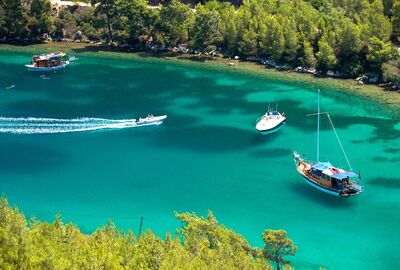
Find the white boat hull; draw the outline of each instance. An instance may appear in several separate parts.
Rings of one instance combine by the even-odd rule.
[[[266,135],[274,133],[280,129],[285,125],[285,121],[282,122],[278,125],[270,129],[262,130],[258,130],[260,131],[262,135]]]
[[[163,122],[167,117],[167,115],[164,115],[160,116],[155,116],[144,118],[139,118],[137,122],[136,123],[137,126],[144,126],[155,125],[159,125],[163,123]]]
[[[285,125],[286,120],[285,116],[284,116],[278,112],[274,111],[268,111],[267,113],[258,119],[256,124],[256,128],[261,134],[265,135],[273,133],[277,131],[283,126]]]
[[[36,67],[31,64],[29,64],[25,65],[28,71],[41,72],[46,72],[60,70],[64,69],[69,65],[69,61],[66,61],[65,64],[59,65],[60,66],[48,67]]]

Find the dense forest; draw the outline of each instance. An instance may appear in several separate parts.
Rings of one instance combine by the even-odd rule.
[[[289,262],[285,260],[285,255],[294,255],[297,248],[283,230],[266,230],[262,235],[265,245],[263,249],[251,247],[243,237],[219,224],[210,211],[207,218],[202,218],[190,213],[176,214],[182,225],[173,237],[169,232],[164,239],[156,236],[150,229],[136,237],[132,231],[126,232],[118,230],[111,221],[88,236],[80,232],[79,228],[72,224],[64,224],[58,215],[52,224],[33,219],[27,222],[23,214],[16,208],[9,206],[6,198],[0,198],[0,269],[7,269],[123,269],[266,269],[273,269],[272,264],[277,269],[291,269]]]
[[[395,46],[399,42],[400,28],[400,0],[244,0],[243,2],[197,1],[186,4],[176,0],[156,2],[161,3],[159,8],[150,8],[148,0],[91,0],[92,7],[83,7],[53,8],[49,0],[0,0],[0,36],[7,40],[38,40],[48,35],[55,40],[65,38],[98,41],[135,50],[161,50],[175,48],[188,48],[192,51],[217,53],[227,56],[239,56],[244,58],[263,59],[293,68],[299,66],[317,69],[322,72],[333,71],[340,77],[356,77],[363,74],[374,76],[382,81],[390,81],[396,85],[400,84],[399,53]]]

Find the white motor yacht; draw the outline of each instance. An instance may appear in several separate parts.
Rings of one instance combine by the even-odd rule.
[[[276,132],[277,131],[283,126],[285,125],[286,119],[284,113],[280,113],[276,110],[268,109],[268,111],[256,121],[256,129],[259,131],[264,135]]]

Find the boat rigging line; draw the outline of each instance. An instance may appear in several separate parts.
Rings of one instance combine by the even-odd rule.
[[[336,138],[338,142],[342,152],[345,158],[348,165],[350,171],[354,171],[353,170],[350,163],[345,151],[337,133],[332,120],[329,113],[327,112],[321,112],[319,113],[309,114],[306,116],[313,116],[318,115],[318,117],[321,115],[327,115],[330,125],[332,128],[334,132]],[[317,160],[319,163],[319,159]],[[318,151],[319,153],[319,148]],[[319,154],[318,157],[319,158]],[[319,144],[318,145],[319,147]]]

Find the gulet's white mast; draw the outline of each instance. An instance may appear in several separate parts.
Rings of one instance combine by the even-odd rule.
[[[320,89],[318,89],[318,105],[317,122],[317,162],[319,162],[319,148],[320,134],[319,136],[320,128]]]

